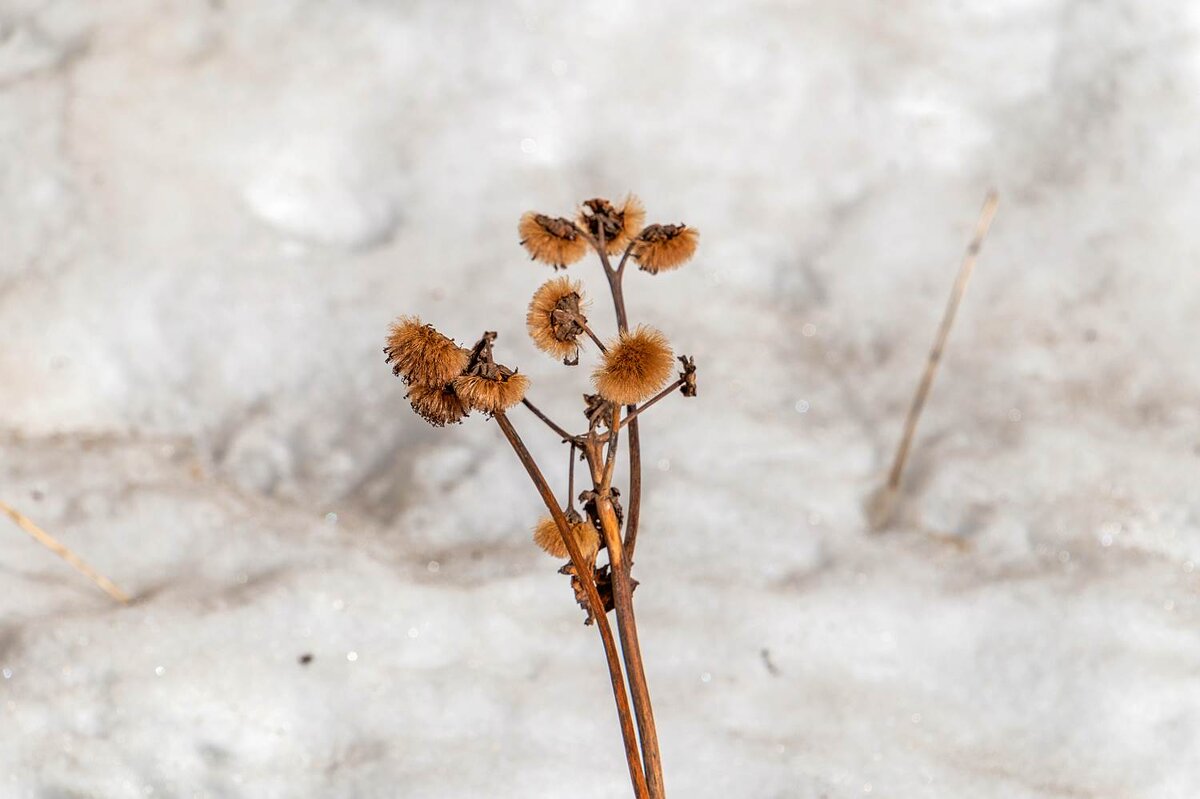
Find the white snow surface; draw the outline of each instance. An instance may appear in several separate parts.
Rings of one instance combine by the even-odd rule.
[[[0,517],[0,798],[617,797],[630,795],[601,649],[553,562],[528,543],[540,502],[493,424],[481,418],[436,431],[412,414],[380,351],[389,320],[414,312],[464,342],[496,329],[501,358],[531,376],[535,400],[575,428],[588,367],[568,370],[535,350],[523,332],[524,302],[551,270],[524,257],[514,227],[524,209],[568,214],[583,198],[639,193],[653,221],[686,222],[703,232],[696,262],[671,275],[628,277],[631,315],[661,328],[700,365],[700,397],[666,401],[644,417],[645,497],[636,599],[670,796],[805,799],[852,797],[1191,799],[1200,795],[1200,312],[1200,6],[1164,0],[654,3],[109,0],[0,0],[0,493],[137,597],[122,609]],[[931,338],[986,189],[1002,198],[918,435],[897,530],[869,533],[864,502],[882,480]],[[562,495],[566,453],[527,413],[513,416]],[[587,284],[602,333],[614,329],[597,265],[571,267]]]

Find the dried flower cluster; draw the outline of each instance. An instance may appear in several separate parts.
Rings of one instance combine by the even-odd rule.
[[[495,361],[492,350],[498,334],[486,331],[472,348],[465,348],[415,317],[403,317],[392,326],[385,351],[394,371],[408,386],[408,398],[415,412],[436,427],[460,421],[473,409],[493,417],[529,475],[549,512],[533,528],[533,542],[551,556],[569,561],[559,570],[569,577],[573,594],[600,634],[610,672],[634,794],[645,799],[662,799],[664,792],[657,735],[637,637],[632,597],[637,581],[630,576],[638,532],[642,482],[638,426],[642,412],[669,395],[696,396],[696,368],[693,358],[674,355],[668,338],[654,326],[629,326],[622,284],[630,258],[650,275],[677,269],[692,258],[698,245],[698,231],[683,224],[645,224],[646,213],[639,199],[631,195],[618,205],[600,197],[585,201],[573,217],[527,212],[518,223],[520,242],[532,259],[561,270],[580,261],[590,250],[597,255],[612,295],[616,327],[605,340],[593,330],[582,281],[564,276],[552,278],[536,290],[528,304],[525,321],[528,334],[539,349],[569,366],[577,365],[589,342],[596,348],[592,379],[596,394],[585,394],[581,410],[587,429],[575,435],[543,414],[527,397],[529,378]],[[506,413],[521,402],[571,450],[564,497],[558,498]],[[617,446],[624,430],[628,438],[628,513],[615,483]],[[577,463],[584,462],[589,485],[576,496],[575,473]],[[613,612],[620,632],[620,654],[609,620]],[[677,360],[681,367],[676,380],[668,385]]]
[[[493,415],[522,401],[529,379],[493,361],[491,345],[497,334],[488,331],[471,350],[461,348],[452,340],[415,317],[403,317],[392,325],[385,352],[394,373],[409,384],[408,398],[415,412],[435,427],[460,422],[472,409]]]

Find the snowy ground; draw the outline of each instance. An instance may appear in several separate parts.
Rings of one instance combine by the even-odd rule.
[[[535,352],[523,333],[523,303],[549,271],[524,259],[514,225],[525,208],[562,212],[588,196],[638,191],[656,221],[686,221],[703,231],[698,261],[674,276],[631,276],[631,313],[661,327],[701,364],[701,397],[658,408],[644,426],[648,480],[637,598],[671,796],[782,799],[861,797],[1192,799],[1200,794],[1200,448],[1200,225],[1200,8],[1163,0],[1017,0],[1013,2],[461,3],[0,0],[0,498],[18,506],[138,596],[121,609],[0,518],[0,797],[150,797],[621,797],[629,792],[600,650],[552,563],[527,542],[539,504],[493,426],[480,419],[435,432],[410,413],[380,354],[388,320],[415,311],[462,340],[496,328],[502,357],[534,378],[533,395],[558,418],[572,418],[585,379]],[[968,232],[988,186],[998,187],[1002,203],[921,429],[899,531],[879,537],[865,531],[864,502],[880,481]],[[558,464],[555,442],[518,414],[536,454]],[[602,298],[591,264],[574,268]]]

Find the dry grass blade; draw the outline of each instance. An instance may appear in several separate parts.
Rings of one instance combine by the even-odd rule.
[[[998,194],[993,190],[988,193],[978,219],[973,238],[967,248],[919,383],[910,406],[901,437],[886,484],[874,495],[869,512],[871,527],[876,530],[884,529],[891,521],[900,489],[902,477],[919,420],[932,386],[958,308],[974,270],[978,254],[987,235],[998,206]]]
[[[46,548],[53,552],[94,583],[120,604],[129,604],[130,598],[108,578],[98,572],[62,543],[36,525],[33,521],[3,501],[0,501],[0,510],[5,514],[18,526]]]

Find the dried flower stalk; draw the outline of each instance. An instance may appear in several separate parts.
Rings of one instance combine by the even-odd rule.
[[[0,501],[0,510],[24,531],[49,550],[60,557],[81,574],[91,581],[118,603],[128,604],[130,600],[129,596],[107,577],[97,571],[70,549],[38,526],[30,519],[5,502]]]
[[[884,530],[891,522],[900,490],[902,477],[920,417],[932,387],[935,376],[960,304],[972,275],[978,255],[989,231],[998,206],[998,194],[993,189],[987,193],[973,236],[965,252],[919,383],[914,394],[886,483],[871,498],[868,509],[869,522],[874,530]]]
[[[533,212],[524,213],[519,223],[520,242],[533,259],[561,269],[580,260],[589,248],[597,254],[612,297],[617,330],[607,345],[591,327],[582,282],[563,277],[548,281],[532,296],[526,315],[526,330],[539,349],[573,367],[590,341],[599,358],[592,374],[597,393],[584,395],[585,431],[574,434],[548,417],[528,399],[529,379],[494,360],[495,332],[486,332],[469,351],[414,317],[404,317],[394,325],[385,351],[395,373],[409,384],[409,399],[415,411],[436,427],[459,421],[473,409],[494,419],[537,489],[549,514],[535,524],[533,540],[556,559],[569,558],[559,571],[570,578],[572,593],[600,635],[610,673],[634,796],[646,799],[663,799],[665,793],[656,727],[644,670],[632,595],[638,583],[631,575],[641,501],[640,414],[675,391],[689,398],[696,395],[695,360],[681,355],[679,378],[664,389],[676,360],[665,334],[645,324],[630,331],[623,293],[624,268],[631,257],[650,275],[676,269],[694,255],[698,232],[684,225],[645,225],[645,209],[632,194],[618,206],[601,197],[584,201],[575,221]],[[506,413],[521,403],[570,447],[565,502],[558,499]],[[627,432],[629,466],[628,511],[614,480],[622,430]],[[592,486],[575,496],[575,463],[580,453]],[[609,622],[608,613],[614,613],[620,634],[620,653]],[[615,268],[608,257],[620,254]],[[602,551],[607,562],[596,563]]]

